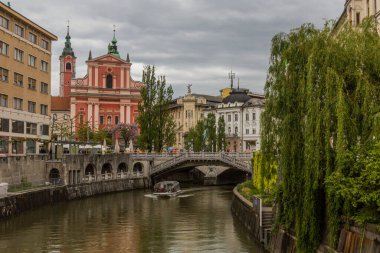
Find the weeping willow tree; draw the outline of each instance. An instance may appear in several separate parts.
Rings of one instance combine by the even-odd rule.
[[[341,225],[342,217],[352,217],[365,203],[353,203],[353,198],[347,199],[344,194],[348,186],[347,181],[355,182],[355,178],[363,176],[368,166],[359,161],[356,150],[369,151],[375,149],[380,136],[376,126],[379,125],[380,79],[380,41],[373,20],[368,20],[358,29],[345,28],[337,34],[332,30],[333,24],[328,22],[321,31],[309,23],[289,32],[276,35],[272,40],[270,64],[267,80],[265,87],[266,105],[265,111],[262,115],[262,159],[260,172],[263,176],[270,175],[271,161],[278,161],[278,188],[276,192],[276,200],[278,208],[277,221],[287,229],[295,229],[297,238],[297,252],[314,252],[321,241],[323,232],[327,231],[330,245],[335,247]],[[369,173],[375,178],[380,178],[380,166],[374,166]],[[380,181],[372,183],[373,189],[360,189],[376,195],[375,189],[380,189]],[[374,199],[374,205],[376,216],[380,211],[380,197]],[[339,181],[338,177],[348,179]]]

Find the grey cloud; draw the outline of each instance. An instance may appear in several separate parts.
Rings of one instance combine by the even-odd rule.
[[[252,0],[129,0],[122,1],[78,0],[55,1],[37,0],[32,1],[12,0],[13,8],[58,36],[59,40],[53,46],[52,80],[53,94],[58,94],[59,66],[58,58],[63,49],[66,32],[66,20],[70,19],[70,30],[73,47],[77,57],[77,77],[84,76],[86,71],[85,61],[91,48],[94,57],[104,54],[113,35],[113,25],[116,25],[119,51],[124,59],[129,51],[133,63],[132,75],[135,80],[140,80],[143,64],[156,64],[158,73],[165,74],[168,82],[174,86],[176,96],[184,95],[186,83],[193,83],[193,92],[217,94],[220,89],[229,85],[227,74],[232,69],[240,78],[241,86],[259,92],[263,91],[268,64],[271,39],[276,33],[285,32],[306,22],[312,22],[319,26],[323,25],[325,19],[334,19],[340,16],[345,1],[339,0],[268,0],[264,1]]]

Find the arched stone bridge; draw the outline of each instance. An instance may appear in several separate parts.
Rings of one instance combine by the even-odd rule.
[[[46,165],[45,180],[53,183],[57,182],[70,185],[89,182],[115,179],[136,178],[144,178],[148,179],[169,173],[179,171],[185,168],[201,166],[223,166],[251,174],[251,167],[250,165],[251,153],[227,153],[219,152],[211,153],[201,152],[199,153],[161,154],[148,153],[144,154],[139,153],[117,154],[109,154],[103,155],[99,154],[85,155],[65,155],[63,159],[59,161],[46,161]],[[209,169],[213,173],[218,170]],[[207,178],[207,171],[205,175]]]
[[[159,164],[155,164],[151,169],[150,176],[154,177],[160,174],[169,172],[170,171],[180,169],[184,167],[194,167],[208,165],[217,165],[229,167],[240,170],[247,173],[252,173],[250,164],[250,160],[251,154],[241,153],[229,153],[219,152],[207,153],[203,152],[197,153],[193,153],[184,153],[177,156]]]

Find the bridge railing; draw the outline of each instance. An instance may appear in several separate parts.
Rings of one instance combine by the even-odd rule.
[[[189,152],[187,153],[182,153],[182,154],[162,163],[158,165],[153,167],[151,173],[155,173],[169,167],[182,162],[186,160],[198,159],[207,160],[221,160],[228,164],[235,166],[243,170],[250,171],[247,163],[241,160],[243,158],[245,161],[251,157],[251,154],[243,153],[234,153],[212,152],[197,152],[195,153]]]

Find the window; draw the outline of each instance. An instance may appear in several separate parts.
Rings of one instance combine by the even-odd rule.
[[[106,88],[111,89],[112,89],[112,86],[113,78],[111,74],[108,74],[106,78]]]
[[[0,132],[9,132],[9,119],[1,118],[0,119]]]
[[[24,52],[22,50],[15,48],[14,51],[14,59],[18,61],[23,62],[23,58]]]
[[[26,125],[26,134],[38,135],[37,134],[37,124],[35,123],[31,123],[27,122]]]
[[[18,98],[14,97],[13,102],[13,108],[17,110],[22,110],[23,106],[23,99]]]
[[[104,124],[104,116],[100,116],[100,124]]]
[[[246,121],[249,121],[249,114],[247,112],[246,117]]]
[[[224,121],[224,115],[221,115],[221,117]]]
[[[31,33],[29,33],[29,41],[35,44],[37,44],[37,36],[35,34]]]
[[[23,28],[20,26],[16,24],[15,25],[15,30],[14,32],[21,37],[24,37],[24,28]]]
[[[235,127],[235,132],[233,133],[238,134],[238,127]]]
[[[71,72],[71,63],[66,63],[66,70],[70,70]]]
[[[256,129],[252,129],[252,133],[255,134],[256,134]]]
[[[357,21],[356,25],[360,25],[360,12],[357,12],[356,15],[356,23]]]
[[[41,70],[47,72],[48,72],[48,63],[42,60],[41,61]]]
[[[228,133],[231,134],[231,127],[228,127]]]
[[[47,83],[41,82],[41,90],[40,88],[41,93],[49,94],[47,93],[49,93],[48,88],[49,90],[49,85]]]
[[[36,103],[31,101],[28,101],[28,112],[35,113],[36,113]]]
[[[22,88],[23,84],[23,75],[20,74],[15,72],[14,75],[14,84],[18,86],[21,86]]]
[[[231,115],[228,115],[228,122],[231,122]]]
[[[48,115],[48,105],[41,104],[40,107],[41,105],[40,109],[41,107],[41,114],[44,115]]]
[[[49,135],[49,125],[41,125],[40,128],[40,134],[43,135]]]
[[[119,116],[115,116],[115,124],[116,126],[119,122]]]
[[[246,129],[246,134],[249,134],[249,129]]]
[[[0,54],[2,54],[8,56],[9,50],[9,45],[4,42],[0,41]]]
[[[238,114],[233,115],[235,116],[235,121],[238,121]]]
[[[107,125],[111,125],[112,119],[111,115],[110,117],[109,115],[107,118]]]
[[[28,61],[29,66],[36,67],[36,63],[37,59],[35,56],[31,55],[29,55],[29,63]]]
[[[252,116],[252,121],[255,121],[256,119],[256,113],[253,113]]]
[[[8,70],[0,67],[0,80],[6,82],[8,82]]]
[[[36,90],[36,80],[32,78],[28,78],[28,88],[31,90]]]
[[[1,16],[0,17],[0,26],[5,27],[3,28],[9,29],[9,20]]]
[[[84,117],[82,113],[81,112],[79,120],[80,124],[83,124],[84,121]]]
[[[0,106],[3,107],[8,107],[8,96],[4,94],[0,94]]]
[[[41,47],[47,50],[49,50],[49,42],[43,39],[41,41]]]
[[[24,134],[24,123],[25,122],[21,121],[12,120],[12,132],[15,133],[20,133]]]

